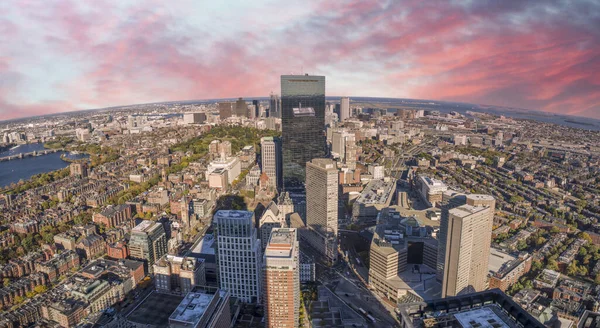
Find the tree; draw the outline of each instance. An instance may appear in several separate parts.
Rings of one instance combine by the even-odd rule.
[[[578,267],[578,273],[579,275],[584,277],[588,275],[588,270],[587,266],[583,265],[579,266]]]
[[[543,265],[541,261],[535,260],[532,263],[531,269],[534,271],[538,271],[542,269],[543,267]]]
[[[47,286],[45,285],[39,285],[35,287],[34,290],[37,294],[41,294],[46,292],[47,290]]]
[[[592,239],[590,235],[589,234],[585,232],[582,232],[578,234],[578,238],[586,240],[588,243],[592,243]]]
[[[10,284],[11,280],[8,278],[4,278],[3,281],[3,285],[4,287],[8,287]]]
[[[553,234],[555,234],[560,233],[560,229],[558,227],[554,226],[550,229],[550,233]]]
[[[24,300],[24,298],[18,295],[16,296],[15,296],[14,300],[14,304],[19,304],[23,302]]]
[[[557,269],[558,271],[558,263],[553,259],[549,259],[546,268],[547,266],[547,269],[556,271]]]
[[[596,275],[594,280],[597,285],[600,284],[600,273],[596,274]]]
[[[567,273],[569,276],[573,276],[577,274],[579,272],[577,264],[577,261],[573,261],[568,265],[567,269]]]

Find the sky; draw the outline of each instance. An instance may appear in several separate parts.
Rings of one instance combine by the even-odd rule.
[[[600,1],[475,0],[379,1],[364,0],[298,1],[238,1],[184,0],[162,1],[99,0],[89,1],[65,0],[1,0],[0,9],[0,120],[59,112],[150,102],[218,98],[264,96],[279,92],[280,75],[307,73],[326,76],[328,96],[371,96],[444,100],[532,109],[556,113],[600,118]]]

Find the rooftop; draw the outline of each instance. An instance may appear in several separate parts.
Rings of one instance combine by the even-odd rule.
[[[234,210],[219,210],[214,215],[214,219],[216,220],[221,219],[248,220],[252,220],[253,216],[254,216],[253,212],[248,211]]]
[[[511,327],[505,322],[493,311],[487,307],[482,307],[484,308],[479,308],[468,311],[455,314],[454,316],[462,327],[469,328],[473,327],[486,328],[507,328]]]
[[[199,292],[190,292],[185,297],[170,317],[169,320],[172,320],[185,323],[189,323],[193,326],[200,321],[201,317],[203,316],[213,299],[219,295],[215,294],[211,294]]]
[[[156,223],[156,222],[148,220],[143,220],[142,222],[132,229],[132,232],[150,232],[154,230],[154,229],[159,226]]]
[[[376,204],[387,203],[388,199],[393,193],[396,183],[394,180],[387,181],[383,179],[377,179],[369,182],[359,197],[356,202],[364,204]]]

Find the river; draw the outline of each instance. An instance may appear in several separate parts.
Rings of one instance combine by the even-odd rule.
[[[34,175],[49,172],[67,167],[69,163],[62,160],[60,157],[64,152],[58,152],[45,155],[33,157],[27,157],[4,162],[0,162],[0,188],[22,180],[26,180]],[[0,157],[12,156],[21,153],[27,153],[35,151],[40,151],[45,149],[42,143],[21,145],[17,147],[0,153]],[[70,154],[68,158],[77,159],[85,158],[89,156],[85,154],[74,155]]]

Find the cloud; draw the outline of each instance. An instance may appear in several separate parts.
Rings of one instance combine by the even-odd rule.
[[[0,33],[7,36],[0,41],[0,119],[62,111],[158,101],[264,95],[279,90],[279,75],[302,71],[327,75],[329,95],[382,96],[453,100],[600,117],[600,30],[600,5],[593,1],[450,1],[378,1],[370,0],[290,2],[220,3],[207,4],[183,0],[175,3],[104,0],[91,2],[61,1],[46,3],[10,0],[0,5],[0,10],[6,13],[0,21]]]

